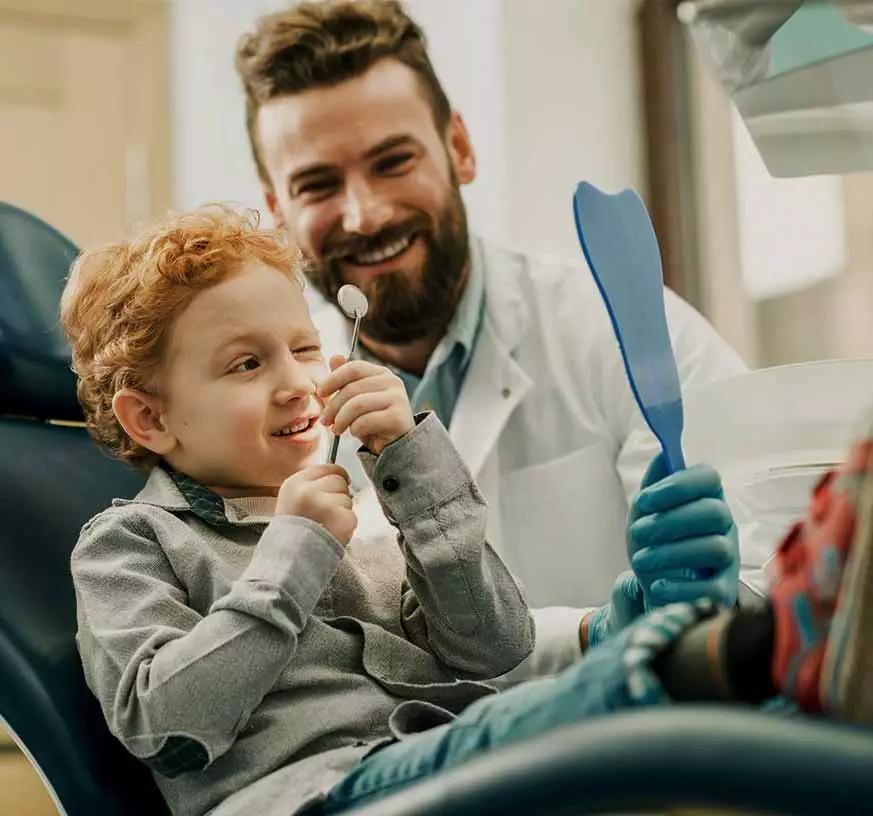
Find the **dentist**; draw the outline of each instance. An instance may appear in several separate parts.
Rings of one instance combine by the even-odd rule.
[[[634,589],[616,581],[635,545],[625,545],[629,502],[658,449],[633,400],[608,318],[584,263],[567,265],[531,258],[469,234],[460,188],[476,178],[476,157],[461,115],[452,110],[429,62],[422,32],[395,1],[363,0],[359,2],[305,3],[259,20],[256,30],[240,40],[236,61],[246,94],[248,134],[266,201],[276,222],[300,248],[309,280],[327,301],[315,316],[327,354],[346,350],[352,326],[334,305],[339,287],[350,282],[366,293],[370,307],[360,329],[361,355],[392,367],[404,380],[415,410],[434,409],[472,471],[490,507],[488,539],[525,586],[536,612],[537,649],[528,671],[548,674],[577,659],[586,642],[592,609],[616,595],[639,602]],[[743,372],[743,363],[699,313],[669,291],[665,303],[683,388]],[[722,600],[716,580],[738,570],[738,554],[721,548],[702,549],[698,567],[709,567],[714,581],[702,591]]]

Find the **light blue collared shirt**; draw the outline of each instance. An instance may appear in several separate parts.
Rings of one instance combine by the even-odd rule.
[[[425,411],[434,411],[445,427],[449,427],[483,319],[485,298],[484,283],[484,273],[476,254],[472,252],[468,279],[460,301],[443,337],[429,358],[424,374],[420,377],[389,365],[390,369],[400,377],[404,383],[414,413]],[[365,349],[361,348],[361,356],[372,361],[387,365]]]

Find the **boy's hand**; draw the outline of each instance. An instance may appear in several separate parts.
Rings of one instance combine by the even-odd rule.
[[[719,473],[709,466],[699,465],[668,475],[662,454],[658,454],[650,465],[639,492],[633,501],[628,521],[627,544],[631,566],[643,589],[647,609],[675,602],[708,598],[717,603],[729,606],[735,603],[738,595],[739,555],[737,530],[723,493]]]
[[[349,475],[341,466],[325,464],[306,467],[287,478],[280,487],[275,511],[276,515],[291,515],[304,517],[323,526],[343,546],[347,545],[357,525],[357,519],[352,507],[352,498],[349,492]]]
[[[385,367],[361,360],[347,362],[339,354],[330,359],[331,372],[318,388],[318,396],[326,402],[320,421],[338,435],[348,430],[377,456],[384,448],[413,429],[414,419],[403,382]]]

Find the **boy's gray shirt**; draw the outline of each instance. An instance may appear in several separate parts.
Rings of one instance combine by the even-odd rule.
[[[397,541],[353,539],[345,550],[322,526],[297,516],[243,517],[228,503],[220,524],[204,522],[165,470],[155,467],[144,489],[131,501],[120,500],[86,524],[71,558],[79,620],[78,643],[89,686],[97,697],[111,731],[129,751],[149,765],[174,814],[288,816],[321,797],[376,746],[441,723],[494,688],[483,681],[509,671],[531,652],[534,628],[524,598],[510,573],[485,541],[486,507],[469,473],[435,416],[430,414],[409,433],[377,456],[362,451],[361,460],[378,492],[385,514],[398,530]]]

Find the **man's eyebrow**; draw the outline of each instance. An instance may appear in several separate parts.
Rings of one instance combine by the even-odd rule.
[[[371,159],[389,150],[403,146],[418,146],[419,142],[411,134],[403,133],[388,137],[366,151],[362,156],[366,159]],[[336,167],[327,163],[317,163],[311,165],[307,165],[291,174],[288,179],[289,186],[310,177],[323,175],[335,171]]]
[[[382,153],[397,147],[406,146],[416,146],[420,143],[410,134],[406,133],[402,133],[388,137],[376,145],[365,152],[364,158],[371,159]]]

